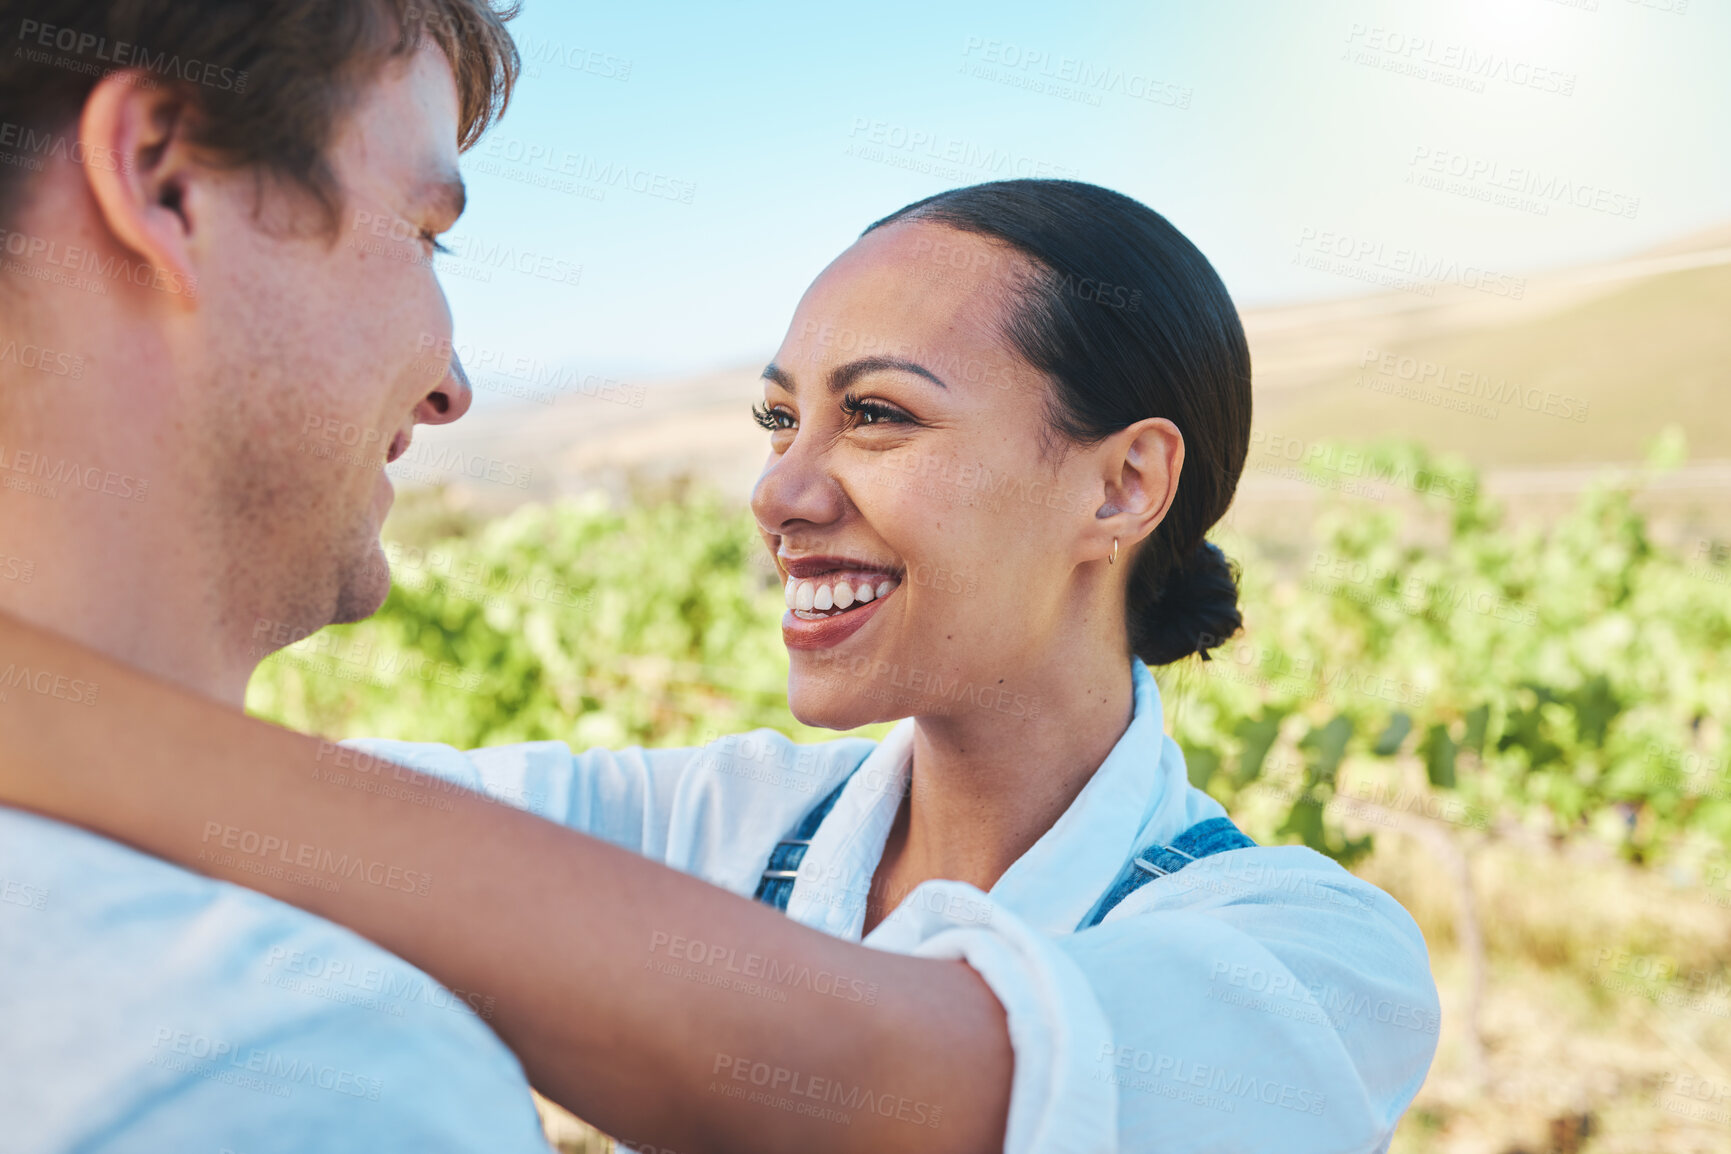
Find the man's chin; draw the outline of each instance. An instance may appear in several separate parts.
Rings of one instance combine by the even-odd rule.
[[[331,624],[350,624],[370,618],[383,606],[390,592],[391,582],[389,567],[381,550],[375,548],[373,554],[360,566],[346,575],[340,585]]]

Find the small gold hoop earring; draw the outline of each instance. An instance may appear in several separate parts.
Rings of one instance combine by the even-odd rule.
[[[1112,551],[1109,557],[1109,564],[1115,564],[1118,555],[1119,543],[1118,539],[1114,537]]]

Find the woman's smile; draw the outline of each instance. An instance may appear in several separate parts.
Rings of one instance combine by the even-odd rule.
[[[890,567],[831,557],[811,557],[798,559],[780,558],[787,580],[783,591],[788,611],[783,620],[783,638],[789,649],[818,649],[831,647],[851,636],[876,614],[877,608],[901,586],[901,573]]]

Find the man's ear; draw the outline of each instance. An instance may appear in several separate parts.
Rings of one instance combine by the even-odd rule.
[[[1167,418],[1147,418],[1120,431],[1101,444],[1105,497],[1086,536],[1090,558],[1105,559],[1111,555],[1113,538],[1125,552],[1154,532],[1169,510],[1175,496],[1185,456],[1183,436],[1175,424]]]
[[[96,85],[86,100],[78,126],[85,155],[112,158],[113,164],[88,164],[83,167],[99,212],[116,241],[173,283],[196,284],[193,207],[188,185],[203,171],[186,136],[190,111],[187,101],[171,87],[135,71],[110,73]]]

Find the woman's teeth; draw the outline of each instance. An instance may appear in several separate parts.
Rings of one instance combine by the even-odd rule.
[[[900,584],[898,580],[886,576],[870,577],[825,578],[801,580],[790,577],[784,591],[787,607],[804,616],[812,618],[834,615],[886,596]]]

